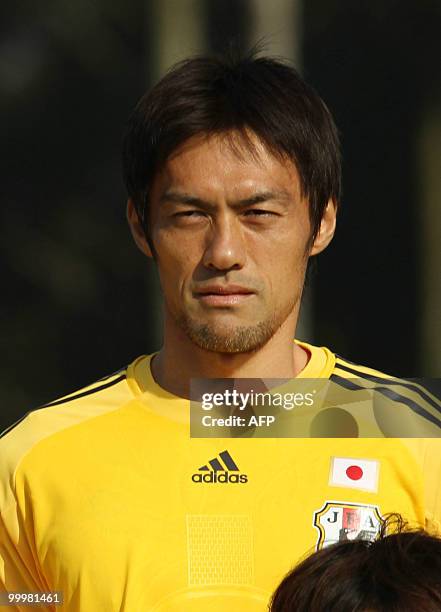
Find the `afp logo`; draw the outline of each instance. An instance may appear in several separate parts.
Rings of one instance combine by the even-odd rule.
[[[194,483],[202,483],[213,484],[217,483],[232,484],[243,484],[248,482],[248,476],[240,472],[239,468],[227,450],[225,450],[216,457],[212,459],[205,465],[199,468],[198,472],[194,473],[191,478]]]

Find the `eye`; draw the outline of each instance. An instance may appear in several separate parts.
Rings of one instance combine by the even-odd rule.
[[[277,216],[277,214],[272,211],[267,210],[263,209],[252,209],[245,211],[245,216],[265,217],[266,216]]]
[[[201,211],[195,210],[185,210],[187,211],[182,211],[174,214],[173,216],[176,217],[186,218],[191,217],[203,216],[206,214]]]

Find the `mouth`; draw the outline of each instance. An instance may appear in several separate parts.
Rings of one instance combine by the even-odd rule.
[[[236,285],[229,285],[225,286],[221,285],[212,285],[193,292],[193,296],[205,305],[214,306],[232,306],[242,304],[251,298],[256,293],[250,289]]]

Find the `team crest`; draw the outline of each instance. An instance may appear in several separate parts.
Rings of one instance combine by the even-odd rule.
[[[362,539],[371,541],[375,540],[382,524],[383,520],[377,506],[357,504],[344,502],[333,501],[329,501],[324,504],[322,508],[314,513],[314,525],[317,529],[319,533],[317,544],[317,550],[338,542],[357,539]]]

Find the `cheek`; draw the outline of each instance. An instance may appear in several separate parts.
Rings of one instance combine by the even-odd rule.
[[[271,247],[266,250],[265,256],[261,261],[259,266],[262,275],[266,276],[266,281],[270,294],[270,300],[276,307],[282,307],[283,304],[291,303],[298,300],[303,284],[307,260],[305,256],[305,244],[298,241],[293,243],[292,235],[289,240],[273,241]]]
[[[174,292],[179,291],[183,283],[192,276],[194,269],[197,264],[197,255],[194,240],[178,239],[170,232],[163,231],[156,234],[154,238],[154,243],[157,255],[157,263],[162,286],[170,287]]]
[[[306,253],[306,240],[297,236],[292,235],[284,236],[279,235],[268,244],[260,252],[264,255],[261,258],[262,269],[266,269],[274,279],[284,280],[296,278],[303,273],[302,272],[306,265],[307,260]]]

